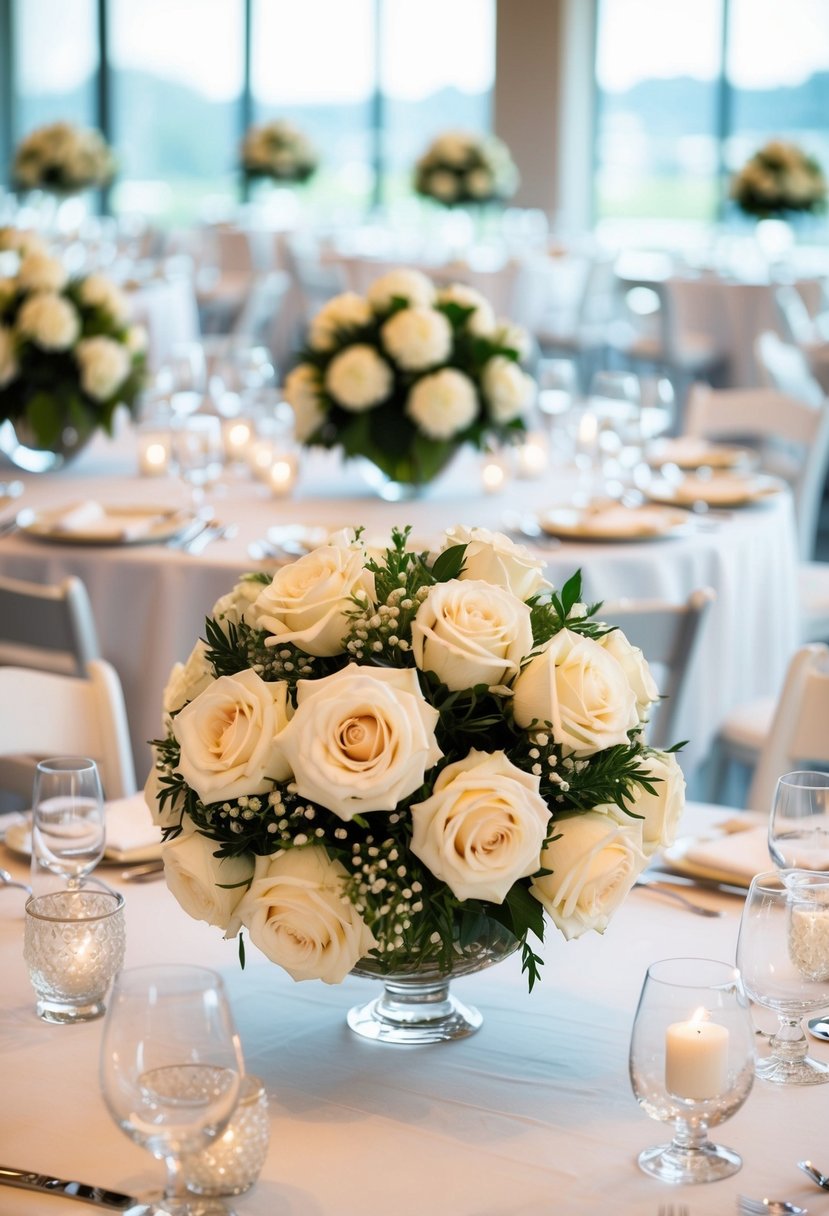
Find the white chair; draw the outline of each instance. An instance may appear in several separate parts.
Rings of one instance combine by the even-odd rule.
[[[785,342],[776,334],[769,331],[760,334],[755,341],[754,348],[755,357],[764,381],[770,387],[815,406],[821,405],[824,400],[824,393],[820,385],[811,372],[807,358],[798,347]]]
[[[770,809],[777,780],[783,773],[809,767],[829,767],[829,646],[822,644],[810,644],[798,650],[789,664],[782,691],[774,709],[748,792],[747,806],[752,809],[766,811]]]
[[[38,758],[59,755],[80,755],[92,757],[99,766],[105,797],[111,799],[129,796],[137,791],[124,698],[117,672],[108,662],[99,659],[90,661],[83,676],[73,676],[13,666],[0,667],[0,755],[26,755]]]
[[[249,340],[251,345],[263,345],[273,352],[275,346],[274,335],[279,317],[279,312],[291,286],[290,276],[286,272],[274,270],[256,276],[243,305],[231,328],[231,337]]]
[[[653,709],[647,731],[648,743],[655,748],[665,748],[679,741],[674,736],[675,724],[681,703],[688,671],[700,638],[701,629],[707,613],[717,596],[713,589],[706,587],[694,591],[685,603],[675,604],[658,601],[624,600],[603,605],[600,614],[601,619],[620,628],[631,644],[638,647],[645,653],[660,688],[661,700]]]
[[[0,576],[0,665],[16,665],[77,675],[84,674],[88,661],[100,657],[96,628],[87,591],[82,581],[73,575],[57,585],[41,584]]]

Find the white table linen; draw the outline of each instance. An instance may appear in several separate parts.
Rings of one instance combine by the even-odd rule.
[[[259,482],[229,481],[209,493],[220,520],[239,526],[234,539],[214,543],[197,557],[162,545],[87,546],[43,542],[18,533],[0,539],[0,572],[8,576],[52,583],[77,573],[87,585],[105,658],[115,665],[124,686],[139,781],[147,774],[150,756],[146,742],[161,730],[161,694],[174,661],[186,659],[213,604],[242,572],[256,567],[246,548],[275,524],[325,525],[331,528],[364,524],[369,536],[388,535],[393,524],[413,524],[414,537],[426,544],[455,522],[499,529],[505,510],[544,508],[562,497],[573,477],[567,470],[552,470],[543,481],[512,481],[500,496],[481,493],[478,457],[464,454],[420,501],[390,505],[368,494],[354,468],[342,465],[335,453],[313,453],[306,458],[298,492],[292,499],[273,499]],[[790,496],[785,491],[763,505],[712,519],[671,540],[634,543],[573,543],[538,547],[556,586],[581,567],[586,599],[612,601],[627,598],[684,601],[693,589],[708,585],[717,592],[689,678],[689,693],[680,712],[677,737],[691,741],[681,760],[688,774],[702,760],[721,719],[738,703],[777,691],[797,641],[795,534]],[[110,505],[186,502],[186,491],[173,481],[135,477],[136,461],[129,434],[114,442],[100,438],[75,462],[54,476],[24,476],[25,492],[18,505],[40,510],[92,499]]]
[[[468,1040],[422,1048],[400,1049],[363,1042],[346,1029],[345,1011],[380,990],[378,985],[349,977],[343,985],[296,984],[249,945],[247,970],[238,970],[235,944],[222,941],[220,931],[186,917],[162,883],[122,883],[115,868],[98,873],[126,895],[127,966],[182,962],[214,966],[227,981],[249,1071],[265,1079],[271,1118],[271,1146],[259,1184],[231,1205],[238,1216],[368,1216],[392,1210],[398,1216],[538,1216],[555,1211],[567,1216],[654,1216],[660,1203],[687,1204],[694,1216],[722,1216],[735,1210],[737,1193],[789,1198],[819,1214],[827,1200],[796,1168],[796,1161],[809,1157],[826,1169],[826,1087],[786,1088],[757,1081],[743,1108],[712,1135],[743,1155],[743,1170],[731,1179],[696,1187],[670,1187],[640,1173],[635,1158],[644,1147],[670,1139],[669,1128],[648,1118],[632,1096],[627,1067],[630,1031],[646,967],[658,958],[695,956],[733,962],[741,900],[698,891],[693,898],[723,910],[721,919],[701,919],[649,892],[633,891],[605,933],[566,943],[549,925],[542,982],[528,995],[517,955],[485,973],[453,983],[460,998],[478,1005],[484,1016],[483,1028]],[[0,1129],[3,1162],[135,1193],[161,1181],[162,1168],[115,1127],[100,1096],[97,1071],[102,1021],[67,1027],[38,1022],[22,956],[23,903],[7,890],[0,920],[0,1065],[3,1077]],[[78,1204],[0,1187],[0,1216],[77,1216]],[[715,820],[711,811],[688,809],[684,829]],[[0,848],[2,864],[25,876],[25,867]],[[829,1061],[829,1045],[812,1043],[813,1055]],[[758,1024],[769,1026],[769,1012],[759,1011]]]

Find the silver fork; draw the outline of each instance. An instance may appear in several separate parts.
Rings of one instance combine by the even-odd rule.
[[[786,1200],[757,1199],[740,1194],[738,1198],[738,1211],[744,1216],[808,1216],[807,1210]]]
[[[722,910],[711,908],[695,902],[671,887],[657,881],[646,878],[639,878],[634,885],[639,888],[651,891],[655,894],[674,901],[695,914],[704,917],[712,918],[722,916]]]

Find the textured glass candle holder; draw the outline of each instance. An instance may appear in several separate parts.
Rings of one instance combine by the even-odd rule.
[[[37,999],[37,1014],[45,1021],[60,1023],[89,1021],[105,1013],[105,998],[111,982],[123,963],[125,946],[124,898],[116,892],[83,888],[35,896],[27,899],[24,940],[24,958]]]
[[[270,1130],[266,1092],[262,1080],[248,1075],[243,1078],[239,1102],[224,1132],[199,1153],[188,1155],[183,1162],[184,1176],[188,1190],[202,1196],[230,1196],[242,1194],[251,1188],[258,1178],[267,1154]]]

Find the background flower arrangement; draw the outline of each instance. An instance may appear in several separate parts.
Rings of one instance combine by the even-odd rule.
[[[299,129],[284,120],[275,120],[264,124],[251,126],[245,134],[241,151],[241,166],[245,175],[251,178],[267,178],[286,183],[302,183],[308,180],[318,168],[318,157],[313,145]]]
[[[507,201],[515,192],[519,183],[519,174],[506,144],[497,137],[450,131],[438,136],[415,164],[414,188],[417,193],[447,206],[491,203]]]
[[[18,252],[17,273],[0,280],[0,420],[24,421],[34,440],[34,446],[52,448],[59,444],[67,427],[83,438],[100,426],[110,431],[114,410],[118,404],[134,405],[143,380],[146,338],[143,328],[129,325],[127,301],[112,281],[97,273],[71,280],[63,264],[49,254],[39,239],[12,229],[1,229],[0,250]]]
[[[365,456],[395,481],[418,485],[430,481],[463,443],[481,446],[488,434],[503,437],[524,430],[524,416],[533,400],[534,383],[518,364],[527,351],[527,337],[518,327],[496,319],[488,302],[477,292],[459,284],[439,289],[421,272],[400,269],[378,278],[364,296],[349,292],[333,298],[314,317],[300,363],[286,378],[285,394],[295,413],[298,438],[302,443],[341,447],[346,456]]]
[[[99,131],[79,127],[67,122],[57,122],[36,129],[22,139],[16,148],[12,171],[13,180],[18,189],[29,190],[39,189],[60,194],[70,194],[107,185],[114,177],[116,165],[114,154]]]
[[[410,552],[407,532],[393,532],[391,546],[371,557],[358,533],[345,532],[274,575],[249,574],[218,602],[187,662],[174,668],[164,695],[166,737],[155,742],[155,766],[146,787],[147,801],[166,836],[162,848],[167,884],[186,912],[235,936],[244,928],[258,948],[295,978],[340,982],[361,958],[376,960],[390,972],[435,964],[446,972],[496,922],[518,939],[531,988],[541,962],[530,939],[544,937],[544,911],[567,939],[605,927],[656,847],[673,839],[684,801],[684,782],[674,755],[647,749],[642,727],[658,694],[643,655],[581,603],[578,574],[556,595],[529,552],[499,534],[459,527],[449,530],[434,553]]]
[[[737,206],[748,215],[765,218],[793,213],[808,213],[822,211],[826,208],[827,184],[819,163],[795,145],[781,140],[773,140],[758,150],[732,179],[730,193]]]

